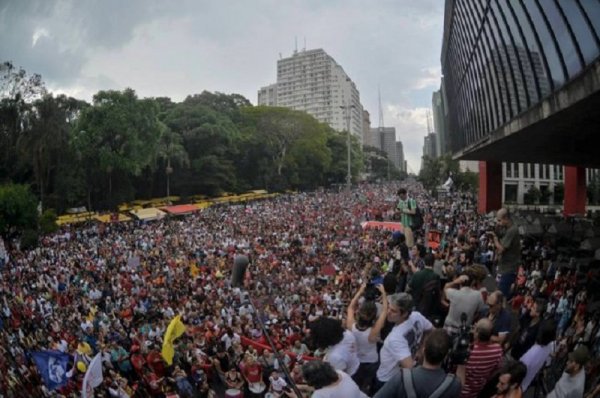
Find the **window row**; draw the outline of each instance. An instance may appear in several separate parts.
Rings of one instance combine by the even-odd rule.
[[[450,122],[458,136],[453,141],[456,150],[475,142],[529,108],[573,78],[600,55],[600,0],[457,0],[454,4],[450,26],[445,45],[445,58],[443,62],[445,84],[450,101]]]

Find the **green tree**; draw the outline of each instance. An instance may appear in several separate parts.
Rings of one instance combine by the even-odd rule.
[[[46,90],[39,74],[30,75],[22,68],[17,68],[10,62],[2,62],[0,66],[0,181],[18,181],[26,179],[27,171],[18,166],[22,164],[19,160],[19,152],[17,148],[17,143],[23,131],[28,130],[31,113],[31,103],[45,94]]]
[[[536,204],[540,202],[541,196],[542,195],[540,190],[535,186],[531,186],[528,191],[524,194],[524,203],[527,204]]]
[[[30,191],[28,187],[24,185],[14,184],[9,184],[5,185],[0,185],[0,235],[6,237],[20,231],[37,228],[37,202],[35,197]]]
[[[108,207],[113,207],[120,200],[126,199],[127,192],[132,190],[131,185],[123,183],[131,176],[136,176],[156,158],[157,147],[160,136],[160,131],[157,115],[158,109],[156,103],[152,100],[139,100],[133,90],[127,89],[121,92],[117,91],[99,91],[93,98],[93,105],[83,111],[73,135],[73,143],[80,159],[87,171],[86,176],[88,192],[99,189],[104,189],[103,184],[98,184],[98,178],[106,177],[107,185]],[[119,176],[123,185],[117,197],[113,197],[113,176]]]
[[[174,170],[173,168],[173,164],[180,166],[189,166],[190,163],[188,155],[183,145],[183,141],[180,135],[174,132],[161,122],[161,135],[158,148],[158,157],[166,163],[165,167],[166,183],[166,196],[170,197],[170,177]]]
[[[562,183],[558,183],[554,185],[554,204],[562,204],[562,203],[564,199],[564,184]]]
[[[188,155],[191,166],[189,170],[183,170],[175,181],[180,190],[185,194],[198,193],[217,194],[223,191],[235,190],[237,185],[234,161],[237,154],[237,144],[240,139],[239,130],[229,117],[191,99],[187,99],[176,106],[166,115],[164,122],[171,130],[182,137],[184,147]]]

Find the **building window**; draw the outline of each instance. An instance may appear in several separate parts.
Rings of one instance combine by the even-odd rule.
[[[513,173],[515,178],[519,178],[519,172],[520,164],[518,163],[514,163],[514,173]]]
[[[529,178],[529,168],[527,163],[524,163],[523,166],[523,172],[524,170],[523,177],[525,178]]]
[[[510,163],[506,163],[505,167],[506,169],[506,178],[512,178],[512,163],[508,162]]]
[[[518,185],[514,184],[505,184],[505,196],[504,201],[508,203],[517,203]]]

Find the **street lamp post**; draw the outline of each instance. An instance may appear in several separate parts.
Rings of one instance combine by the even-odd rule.
[[[350,112],[354,105],[347,105],[339,107],[345,110],[346,123],[347,131],[347,167],[346,186],[347,190],[350,190],[351,186],[351,143],[350,122],[351,116]]]

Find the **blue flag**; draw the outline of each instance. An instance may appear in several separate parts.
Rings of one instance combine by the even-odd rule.
[[[64,386],[68,380],[67,374],[70,355],[57,351],[38,351],[30,353],[46,386],[51,390]]]

